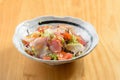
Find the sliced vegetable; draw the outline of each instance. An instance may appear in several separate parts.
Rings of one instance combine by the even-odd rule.
[[[63,51],[57,54],[58,58],[58,60],[66,60],[64,57],[65,54],[67,54]]]
[[[63,51],[59,53],[58,53],[57,57],[58,55],[58,60],[64,60],[71,59],[73,55],[74,54],[63,52]]]
[[[67,32],[66,32],[62,33],[62,34],[65,40],[70,40],[71,39],[71,35]]]
[[[66,53],[64,56],[65,59],[71,59],[73,56],[74,55],[70,53]]]
[[[22,40],[22,42],[27,48],[29,46],[29,42],[25,41],[27,40]]]

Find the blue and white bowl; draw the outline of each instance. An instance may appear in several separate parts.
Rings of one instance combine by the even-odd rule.
[[[98,43],[98,36],[93,26],[90,24],[80,19],[71,17],[66,17],[50,16],[41,16],[43,17],[38,17],[31,20],[28,20],[23,22],[18,25],[15,31],[13,39],[13,42],[15,46],[21,53],[27,57],[40,62],[46,63],[52,65],[57,65],[67,63],[69,63],[73,61],[83,57],[90,53],[95,47]],[[21,41],[22,38],[27,35],[27,31],[28,29],[30,33],[34,32],[38,26],[43,25],[49,25],[47,24],[51,25],[54,24],[52,25],[57,24],[64,24],[74,26],[76,34],[77,34],[82,36],[84,40],[88,42],[86,48],[83,52],[83,53],[76,57],[72,59],[66,60],[45,60],[34,57],[30,55],[25,52]]]

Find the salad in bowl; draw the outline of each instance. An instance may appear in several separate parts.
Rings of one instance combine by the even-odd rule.
[[[80,55],[85,48],[87,44],[87,43],[81,36],[76,34],[73,27],[71,26],[69,26],[64,24],[58,25],[59,24],[55,25],[48,25],[40,26],[31,34],[30,35],[28,31],[28,35],[26,36],[22,39],[22,44],[23,42],[25,52],[30,55],[41,59],[48,60],[64,60],[71,59],[75,57]]]
[[[70,17],[60,17],[46,16],[42,16],[44,17],[39,17],[34,19],[23,22],[17,26],[13,39],[13,41],[16,47],[21,53],[30,58],[38,61],[46,63],[51,65],[55,65],[72,62],[73,61],[86,55],[92,51],[97,44],[98,42],[98,37],[96,32],[94,28],[88,23],[76,18]]]

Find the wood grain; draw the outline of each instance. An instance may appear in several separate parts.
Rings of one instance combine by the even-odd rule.
[[[120,80],[120,27],[120,0],[0,0],[0,80]],[[65,16],[71,16],[81,18],[93,24],[100,38],[99,43],[95,49],[88,55],[87,56],[72,63],[58,66],[51,66],[31,60],[25,57],[17,51],[12,42],[12,39],[16,26],[21,22],[28,19],[31,19],[38,16],[42,16],[44,15]]]

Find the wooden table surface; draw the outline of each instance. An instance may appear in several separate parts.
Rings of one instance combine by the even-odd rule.
[[[0,80],[120,80],[120,0],[0,0]],[[99,43],[95,49],[88,55],[83,58],[76,61],[72,63],[63,65],[55,66],[51,66],[38,62],[32,60],[27,58],[21,54],[17,50],[14,46],[12,40],[12,39],[16,26],[21,22],[28,19],[31,19],[38,16],[44,16],[44,15],[65,16],[71,16],[80,18],[93,24],[99,36]]]

